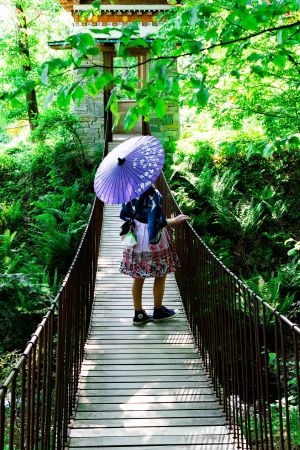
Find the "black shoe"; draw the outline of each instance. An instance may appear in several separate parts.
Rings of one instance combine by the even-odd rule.
[[[152,316],[148,315],[145,311],[146,310],[141,310],[143,311],[135,311],[135,315],[133,319],[133,325],[140,325],[147,322],[152,321]]]
[[[153,319],[154,322],[158,322],[168,320],[173,318],[177,315],[178,311],[166,308],[167,307],[163,306],[162,307],[155,309],[157,308],[154,308]]]

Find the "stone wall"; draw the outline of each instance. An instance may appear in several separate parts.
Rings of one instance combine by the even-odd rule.
[[[179,103],[175,101],[174,103],[168,103],[167,106],[165,116],[161,119],[157,119],[156,117],[152,116],[150,120],[151,132],[153,136],[154,136],[163,142],[168,142],[179,139],[180,130],[179,111]],[[172,69],[168,69],[166,77],[169,77],[173,75],[177,77],[177,67],[172,66]]]
[[[86,95],[80,105],[76,104],[74,106],[74,112],[80,117],[81,127],[81,139],[84,148],[88,150],[95,150],[100,148],[103,146],[105,133],[104,128],[104,95],[102,90],[98,96],[94,97]],[[100,53],[98,56],[93,58],[93,63],[96,64],[103,65],[103,53]],[[83,70],[78,70],[76,75],[77,79],[80,78],[80,75]],[[99,68],[99,73],[101,73],[103,69]]]
[[[179,104],[168,104],[167,107],[166,113],[163,119],[159,119],[152,117],[150,122],[152,135],[156,137],[163,142],[167,142],[179,139],[180,130],[179,129]]]

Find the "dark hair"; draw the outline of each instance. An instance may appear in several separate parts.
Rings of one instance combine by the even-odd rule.
[[[155,191],[155,188],[152,184],[145,192],[141,194],[140,198],[142,199],[143,197],[143,200],[146,196],[150,195],[154,195]]]

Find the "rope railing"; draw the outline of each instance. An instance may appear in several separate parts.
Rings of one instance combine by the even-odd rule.
[[[103,213],[103,205],[99,200],[95,200],[88,224],[72,264],[54,301],[34,333],[17,363],[0,389],[0,450],[26,449],[43,450],[63,449],[67,440],[68,426],[74,410],[80,369],[90,320],[96,275],[100,236]]]
[[[176,278],[190,325],[198,350],[239,448],[264,450],[283,449],[294,450],[300,448],[300,328],[271,307],[253,292],[226,267],[211,251],[187,222],[173,229],[176,248],[182,267],[176,271]],[[163,196],[167,217],[173,217],[181,212],[172,195],[164,177],[160,176],[157,186]]]

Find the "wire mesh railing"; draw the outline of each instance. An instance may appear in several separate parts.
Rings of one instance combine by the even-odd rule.
[[[238,447],[264,450],[283,449],[300,449],[300,375],[300,328],[271,307],[253,292],[227,268],[211,251],[187,222],[173,228],[174,240],[182,267],[176,271],[176,277],[188,318],[198,349],[237,443]],[[160,176],[157,186],[163,196],[166,215],[171,218],[181,212],[172,195],[164,177]]]
[[[80,368],[83,358],[84,346],[88,330],[94,293],[101,228],[103,213],[103,205],[100,201],[96,200],[86,229],[73,262],[57,296],[31,338],[17,363],[0,389],[0,450],[13,450],[17,449],[36,450],[62,449],[67,441],[68,425],[74,411]]]

